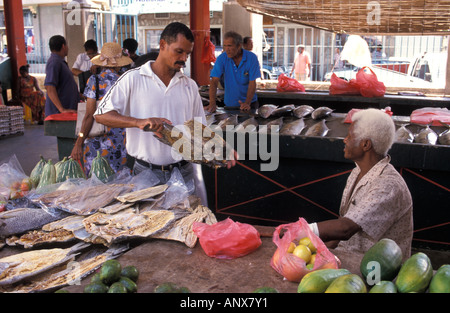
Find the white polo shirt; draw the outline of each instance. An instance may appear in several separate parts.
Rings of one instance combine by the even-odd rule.
[[[83,71],[81,72],[89,71],[90,69],[93,65],[90,58],[89,57],[85,51],[84,53],[80,53],[77,57],[76,60],[73,65],[72,68],[74,68]]]
[[[194,118],[198,118],[206,125],[206,120],[203,106],[196,82],[180,72],[175,74],[167,87],[152,70],[150,64],[155,61],[150,61],[140,67],[129,70],[121,76],[102,99],[94,115],[106,113],[115,110],[121,115],[139,118],[161,117],[170,120],[174,126],[181,125],[185,122]],[[154,136],[154,132],[145,132],[137,128],[126,128],[126,148],[129,155],[153,164],[165,165],[181,161],[181,156],[173,153],[171,147],[158,141]]]

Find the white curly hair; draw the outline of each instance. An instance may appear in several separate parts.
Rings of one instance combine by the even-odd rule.
[[[395,125],[391,117],[384,112],[378,109],[366,109],[356,112],[352,117],[352,121],[354,124],[353,131],[358,142],[364,139],[370,139],[374,150],[378,155],[386,156],[394,141],[395,137]]]

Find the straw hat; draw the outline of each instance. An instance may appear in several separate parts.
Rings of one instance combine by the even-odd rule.
[[[132,59],[122,54],[122,50],[121,46],[117,43],[105,43],[101,49],[100,54],[92,58],[91,61],[94,65],[105,67],[120,67],[128,65],[132,63]]]

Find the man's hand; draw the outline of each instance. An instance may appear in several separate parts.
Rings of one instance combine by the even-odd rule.
[[[215,103],[210,103],[209,105],[205,107],[205,111],[209,112],[210,113],[214,113],[216,111],[217,107]]]
[[[163,130],[164,126],[163,127],[163,123],[173,124],[168,119],[162,118],[149,118],[141,120],[140,119],[138,126],[141,130],[148,131],[156,132],[157,133]]]
[[[240,108],[242,111],[246,112],[250,111],[251,108],[251,104],[247,103],[248,102],[243,102],[239,100]]]

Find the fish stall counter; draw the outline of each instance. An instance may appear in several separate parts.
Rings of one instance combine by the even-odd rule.
[[[209,205],[219,220],[229,217],[237,221],[260,225],[274,226],[295,221],[301,216],[311,223],[338,217],[341,198],[348,177],[355,164],[344,158],[344,141],[350,124],[345,122],[346,114],[332,112],[319,120],[315,120],[309,116],[303,118],[304,123],[299,134],[293,135],[280,130],[269,134],[260,131],[262,125],[271,123],[276,128],[281,128],[298,119],[291,115],[265,119],[254,113],[248,114],[237,111],[219,109],[213,117],[206,116],[213,130],[231,123],[235,125],[248,120],[257,121],[258,128],[252,132],[224,131],[223,135],[226,141],[238,151],[239,159],[236,166],[230,169],[213,169],[204,165],[202,167]],[[395,142],[389,153],[392,163],[404,178],[412,195],[414,206],[414,231],[413,246],[417,247],[450,250],[450,213],[447,209],[450,198],[450,150],[448,129],[443,126],[433,126],[429,127],[410,124],[410,117],[393,115],[399,136],[413,141]],[[441,144],[436,136],[447,133],[447,144]],[[435,144],[426,142],[430,130],[433,131]]]

